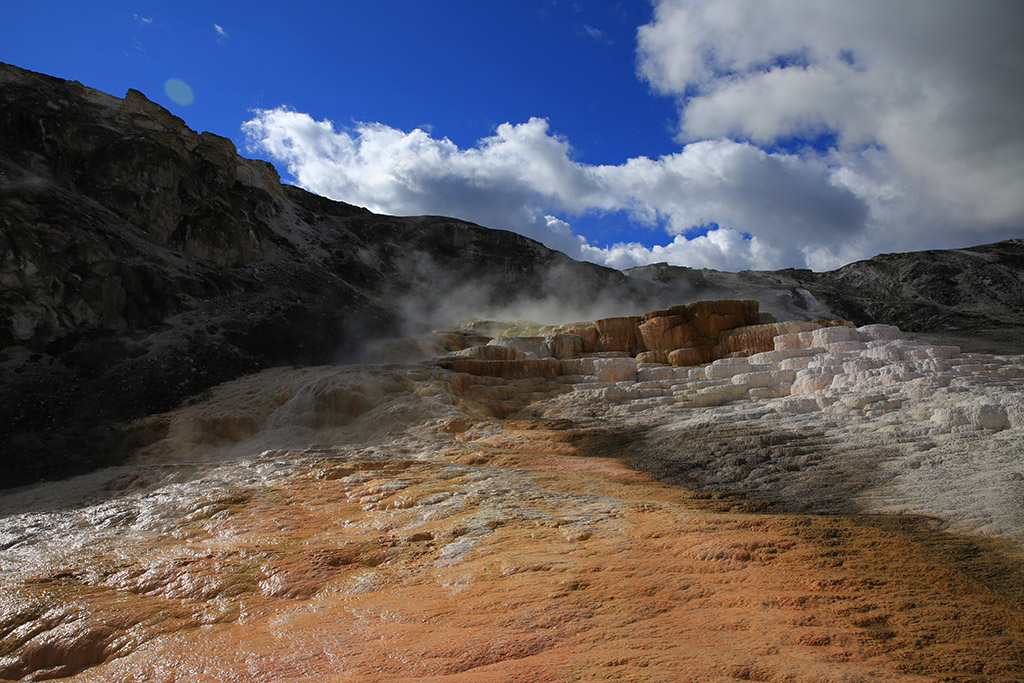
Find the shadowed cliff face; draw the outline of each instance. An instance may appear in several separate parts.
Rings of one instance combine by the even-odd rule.
[[[119,425],[128,420],[167,409],[217,383],[270,365],[327,363],[358,347],[364,340],[396,331],[412,312],[424,322],[437,315],[466,313],[460,306],[499,307],[521,300],[558,296],[563,305],[591,302],[604,291],[626,298],[644,288],[612,270],[573,261],[521,236],[441,217],[391,218],[282,185],[271,164],[239,157],[229,139],[195,131],[135,90],[120,99],[74,83],[0,64],[0,341],[0,406],[0,457],[7,486],[71,473],[118,460],[126,445]]]

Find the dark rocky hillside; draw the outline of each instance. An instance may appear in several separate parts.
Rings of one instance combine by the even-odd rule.
[[[885,320],[909,331],[928,333],[954,333],[964,338],[983,332],[994,338],[1002,336],[1024,346],[1024,335],[1020,329],[1024,324],[1024,238],[970,248],[882,255],[822,274],[816,287],[836,311],[849,318]]]
[[[754,298],[780,318],[849,318],[858,323],[885,322],[923,333],[992,329],[1012,341],[1022,325],[1024,240],[963,250],[882,256],[828,273],[797,271],[727,273],[663,266],[618,271],[575,261],[522,236],[449,218],[383,216],[282,184],[270,163],[242,158],[228,139],[190,130],[181,120],[132,89],[123,99],[71,82],[0,64],[0,425],[0,487],[87,470],[122,458],[132,445],[124,426],[133,419],[168,409],[223,381],[273,365],[330,363],[353,356],[367,340],[410,331],[410,326],[461,315],[495,315],[501,310],[522,313],[525,301],[583,319],[654,308],[701,298]]]
[[[126,446],[121,427],[128,420],[167,409],[221,381],[276,364],[331,363],[369,338],[398,332],[412,313],[426,322],[433,314],[458,313],[460,304],[484,307],[556,295],[567,305],[586,304],[602,291],[629,297],[639,287],[614,270],[576,262],[518,235],[441,217],[397,218],[381,216],[282,184],[271,164],[241,158],[227,138],[191,131],[184,122],[133,90],[122,99],[70,82],[0,64],[0,367],[0,462],[5,486],[87,469],[120,458]]]
[[[684,295],[712,298],[740,297],[760,299],[763,308],[782,318],[836,317],[854,321],[857,325],[878,322],[895,325],[922,338],[952,341],[977,352],[1024,353],[1024,238],[968,248],[879,255],[871,259],[852,263],[833,271],[817,273],[808,270],[748,271],[733,273],[670,266],[661,264],[630,269],[625,273]]]

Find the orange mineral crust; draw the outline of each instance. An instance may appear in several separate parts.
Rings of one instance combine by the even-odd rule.
[[[610,458],[591,457],[623,437],[556,421],[519,420],[450,434],[431,462],[328,446],[264,455],[286,470],[268,483],[224,486],[206,499],[198,495],[173,529],[95,541],[94,553],[70,552],[5,582],[2,676],[12,680],[163,681],[1017,681],[1024,679],[1024,617],[1021,584],[1011,579],[1020,555],[1013,544],[966,539],[934,531],[926,519],[757,513],[758,502],[660,484]],[[126,496],[148,484],[137,478],[123,483]]]

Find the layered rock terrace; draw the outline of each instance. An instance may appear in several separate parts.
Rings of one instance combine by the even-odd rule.
[[[772,315],[759,313],[757,300],[703,300],[646,313],[641,316],[623,316],[549,327],[543,336],[500,336],[492,338],[448,332],[435,333],[433,340],[451,352],[441,363],[442,367],[468,374],[511,378],[585,375],[601,381],[633,380],[641,368],[659,365],[678,367],[701,365],[721,358],[746,356],[774,349],[775,338],[780,335],[811,331],[824,327],[853,325],[846,321],[776,321]]]
[[[269,370],[219,386],[203,399],[135,425],[142,445],[132,464],[0,496],[0,589],[0,679],[81,681],[180,680],[412,681],[737,680],[1015,681],[1024,676],[1024,612],[1020,446],[1024,425],[1024,358],[978,354],[908,340],[892,325],[822,327],[774,336],[772,348],[692,366],[644,363],[631,356],[492,360],[483,363],[586,363],[588,372],[508,377],[441,368],[452,361]],[[478,328],[435,336],[483,355],[520,356],[562,344],[561,331],[486,344]],[[636,344],[636,332],[594,324]]]

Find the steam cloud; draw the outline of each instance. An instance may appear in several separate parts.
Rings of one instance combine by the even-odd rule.
[[[666,0],[656,3],[654,21],[638,30],[638,70],[658,93],[678,98],[680,151],[654,159],[639,156],[617,165],[587,165],[574,159],[569,141],[551,130],[543,117],[501,127],[468,150],[419,129],[407,132],[379,123],[359,123],[348,129],[285,107],[260,111],[243,126],[253,147],[284,164],[303,188],[391,215],[444,214],[516,231],[578,258],[621,268],[659,261],[720,269],[803,267],[826,269],[881,252],[959,246],[1017,236],[1024,227],[1024,96],[1024,49],[1016,30],[1024,19],[1024,4],[997,1],[917,0],[822,5],[808,0],[749,0],[701,3]],[[572,216],[625,211],[636,224],[662,227],[672,240],[652,248],[631,242],[597,246],[572,231]],[[784,144],[810,138],[831,141],[827,148]],[[693,228],[714,223],[719,227],[695,238]]]
[[[402,333],[412,335],[438,328],[449,328],[469,319],[512,321],[520,320],[543,324],[558,324],[623,315],[634,315],[638,309],[663,303],[655,296],[663,294],[641,282],[631,281],[615,286],[583,271],[578,264],[552,263],[541,266],[535,272],[520,278],[507,279],[502,272],[461,270],[449,263],[442,263],[416,249],[397,261],[395,268],[404,275],[387,297],[397,304],[399,316],[404,325]]]

